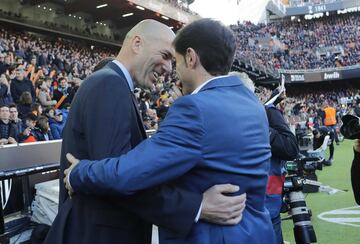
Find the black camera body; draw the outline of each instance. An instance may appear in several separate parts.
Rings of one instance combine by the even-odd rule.
[[[317,170],[322,170],[322,161],[324,160],[316,157],[303,157],[287,162],[285,166],[287,170],[288,174],[285,178],[283,190],[284,194],[284,203],[285,207],[282,212],[286,212],[289,211],[294,225],[294,232],[295,240],[297,244],[303,244],[314,243],[317,241],[315,231],[311,223],[311,211],[307,208],[303,192],[304,186],[306,183],[305,177],[313,174]]]
[[[317,157],[302,157],[294,160],[295,161],[290,161],[286,162],[285,167],[288,173],[288,175],[295,175],[298,177],[303,177],[310,174],[314,173],[317,170],[322,170],[322,164],[324,160]]]
[[[341,119],[343,123],[343,124],[340,129],[341,134],[347,139],[352,140],[356,139],[360,139],[360,119],[358,116],[347,114],[348,115],[344,115]]]

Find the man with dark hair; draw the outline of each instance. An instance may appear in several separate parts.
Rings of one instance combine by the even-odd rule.
[[[22,127],[22,121],[19,117],[18,119],[18,112],[16,104],[10,104],[9,107],[10,116],[10,120],[15,126],[19,135],[21,133],[23,132]]]
[[[190,233],[186,236],[181,236],[164,228],[160,229],[160,243],[265,243],[269,244],[276,243],[269,214],[265,209],[265,191],[271,154],[269,142],[269,129],[264,108],[255,95],[243,85],[242,81],[236,76],[227,75],[231,67],[235,51],[235,39],[232,31],[217,21],[209,19],[201,19],[186,26],[179,32],[173,43],[175,48],[176,68],[183,86],[184,93],[188,95],[177,99],[169,110],[157,133],[126,154],[118,157],[95,161],[84,160],[80,162],[69,154],[68,159],[73,165],[65,172],[69,177],[64,178],[69,192],[102,195],[131,195],[148,188],[167,182],[174,182],[184,189],[200,193],[215,184],[232,183],[240,186],[240,191],[233,194],[247,193],[247,201],[243,219],[238,225],[222,226],[200,221],[192,225]],[[234,211],[243,212],[242,208]]]
[[[18,67],[15,72],[16,76],[12,81],[10,86],[11,94],[13,98],[15,103],[19,103],[20,96],[25,92],[29,92],[32,96],[32,100],[35,101],[36,98],[35,89],[32,83],[29,79],[25,78],[25,72],[22,67]]]
[[[36,123],[36,127],[33,133],[36,140],[37,141],[46,141],[53,140],[53,138],[52,134],[50,130],[48,118],[45,116],[39,116]]]
[[[10,114],[8,105],[0,105],[0,145],[8,144],[12,144],[16,143],[17,133],[15,126],[10,122]]]
[[[126,36],[121,49],[116,59],[87,78],[80,87],[73,101],[67,121],[63,131],[63,139],[61,157],[60,191],[59,212],[45,242],[50,244],[63,243],[74,243],[78,244],[93,243],[122,243],[145,244],[151,243],[151,223],[161,226],[179,235],[184,236],[188,234],[194,222],[198,221],[200,214],[203,221],[211,221],[218,224],[232,224],[240,222],[242,209],[244,205],[244,196],[226,196],[221,193],[232,193],[238,191],[238,187],[229,184],[212,187],[213,183],[200,191],[185,190],[174,182],[164,185],[156,185],[152,188],[138,193],[130,197],[121,198],[112,196],[90,196],[83,194],[76,194],[70,200],[63,182],[64,171],[69,165],[65,155],[69,152],[80,158],[88,158],[93,160],[116,156],[127,153],[147,137],[146,136],[133,92],[135,84],[143,88],[152,88],[157,81],[157,77],[172,71],[171,63],[173,55],[173,49],[171,45],[175,34],[165,25],[153,20],[144,20],[131,29]]]
[[[291,131],[280,111],[273,104],[265,106],[270,129],[270,142],[272,155],[270,163],[270,168],[266,192],[266,207],[269,211],[271,218],[277,242],[277,244],[284,244],[282,233],[280,212],[282,205],[282,197],[285,178],[285,160],[293,160],[299,155],[299,147],[295,136]]]
[[[203,67],[210,75],[214,76],[227,75],[230,69],[234,59],[233,53],[234,53],[236,47],[234,46],[235,38],[232,32],[222,32],[224,27],[217,25],[213,25],[213,22],[207,19],[203,19],[195,23],[197,24],[190,25],[183,29],[176,37],[174,41],[174,46],[177,53],[181,55],[184,60],[190,51],[189,47],[191,46],[198,56]],[[218,34],[218,36],[214,36],[214,38],[206,39],[209,33],[211,31]],[[194,35],[194,30],[196,29],[197,33],[198,34]],[[200,26],[201,24],[201,28],[197,28]]]
[[[32,113],[30,113],[26,115],[24,119],[24,123],[23,126],[25,129],[20,133],[19,134],[18,139],[19,137],[19,142],[26,142],[24,143],[31,142],[35,142],[36,140],[35,136],[34,135],[34,131],[38,117]]]
[[[67,80],[65,77],[61,77],[58,81],[59,85],[58,88],[53,91],[53,99],[57,101],[58,103],[61,99],[62,101],[62,102],[59,106],[60,109],[63,108],[64,104],[69,103],[69,98],[68,100],[69,92],[69,88]]]

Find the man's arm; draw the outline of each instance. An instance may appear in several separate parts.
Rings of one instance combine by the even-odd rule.
[[[270,107],[266,109],[270,130],[270,141],[272,154],[276,157],[285,160],[292,160],[297,157],[299,153],[299,149],[297,141],[295,135],[291,131],[285,121],[281,112],[274,107]]]
[[[245,205],[245,195],[230,197],[222,194],[231,193],[238,191],[237,187],[229,185],[212,187],[203,194],[186,191],[172,184],[168,184],[136,193],[138,194],[125,198],[111,198],[112,201],[120,207],[134,213],[147,221],[168,229],[182,235],[186,235],[195,221],[197,215],[202,203],[201,219],[214,223],[221,224],[237,224],[241,219],[241,214]],[[106,89],[106,91],[101,91],[101,94],[110,93],[107,97],[99,100],[94,98],[100,91],[90,95],[91,99],[89,107],[94,107],[97,109],[87,111],[86,119],[94,119],[84,121],[87,132],[91,141],[88,146],[92,151],[91,158],[104,158],[104,155],[119,155],[130,150],[130,123],[136,123],[127,115],[131,113],[128,110],[132,105],[130,96],[128,103],[124,103],[121,98],[125,99],[129,92],[123,92],[129,88],[122,86],[119,94],[117,85],[121,84],[119,80],[110,78],[105,81],[111,81],[106,86],[100,89]],[[113,127],[108,125],[114,125],[115,122],[118,125],[115,132]],[[102,109],[95,106],[102,102]],[[118,115],[115,120],[111,114]],[[102,128],[97,130],[93,128]]]
[[[201,114],[197,106],[190,99],[181,98],[174,103],[169,112],[160,129],[156,134],[139,145],[134,149],[128,153],[119,157],[106,159],[96,161],[82,160],[72,171],[70,177],[71,185],[76,192],[91,194],[100,194],[129,195],[134,193],[172,180],[184,174],[202,160],[201,146],[201,142],[204,132],[202,125],[202,121]]]

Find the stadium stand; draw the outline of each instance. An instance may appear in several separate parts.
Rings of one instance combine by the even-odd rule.
[[[261,24],[255,25],[249,22],[232,26],[238,37],[238,43],[237,58],[249,60],[256,64],[269,67],[271,69],[291,69],[295,70],[306,69],[320,69],[347,66],[355,65],[360,63],[360,35],[358,27],[360,24],[360,17],[359,13],[342,15],[335,15],[314,20],[290,21],[292,20],[277,23]]]

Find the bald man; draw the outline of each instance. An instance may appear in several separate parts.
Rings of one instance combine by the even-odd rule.
[[[133,93],[134,84],[144,88],[152,88],[158,77],[172,71],[171,63],[173,58],[174,50],[171,44],[174,39],[175,35],[167,26],[153,20],[144,20],[130,30],[116,59],[87,78],[79,89],[73,101],[67,122],[63,131],[63,139],[61,157],[61,168],[60,179],[64,178],[64,170],[70,166],[65,157],[65,153],[69,152],[77,158],[94,160],[110,157],[114,157],[128,152],[146,138],[146,135]],[[189,192],[181,189],[174,184],[163,185],[139,193],[131,197],[123,198],[89,196],[77,194],[69,199],[62,180],[60,180],[59,212],[50,230],[45,242],[49,244],[60,243],[78,244],[101,243],[129,243],[144,244],[151,243],[151,223],[161,226],[179,235],[186,236],[194,223],[198,221],[200,214],[202,220],[222,224],[237,224],[240,220],[244,202],[244,196],[226,197],[222,193],[236,192],[239,188],[229,185],[223,185],[212,187],[203,194]]]

